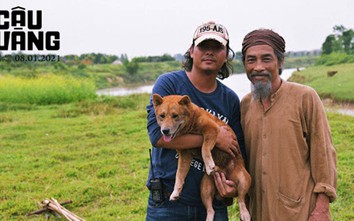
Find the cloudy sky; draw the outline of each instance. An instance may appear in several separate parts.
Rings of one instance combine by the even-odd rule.
[[[42,10],[43,16],[43,31],[60,31],[60,54],[100,53],[119,55],[125,53],[130,58],[138,56],[161,55],[165,53],[172,55],[185,52],[191,43],[193,34],[197,26],[206,21],[214,20],[226,26],[230,35],[230,43],[234,51],[240,51],[243,37],[249,32],[257,28],[270,28],[282,35],[285,39],[287,44],[287,51],[295,51],[319,49],[327,36],[331,34],[335,25],[342,25],[348,28],[354,29],[354,0],[254,0],[250,1],[242,0],[111,0],[62,0],[58,1],[40,0],[1,0],[0,10],[11,11],[12,7],[20,6],[28,10]]]

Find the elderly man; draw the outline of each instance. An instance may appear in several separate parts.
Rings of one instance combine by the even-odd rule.
[[[316,92],[311,87],[284,81],[280,77],[284,61],[285,41],[280,35],[271,30],[265,29],[259,29],[251,32],[245,36],[242,45],[243,62],[248,78],[251,82],[251,93],[242,98],[241,107],[241,122],[244,132],[245,144],[248,160],[247,166],[252,178],[249,207],[253,221],[292,221],[318,220],[325,221],[331,220],[329,209],[329,203],[335,200],[337,183],[336,156],[331,137],[330,130],[326,115],[320,99]]]

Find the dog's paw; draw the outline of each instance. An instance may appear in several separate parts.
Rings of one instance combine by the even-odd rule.
[[[208,166],[206,167],[206,171],[208,175],[213,175],[215,173],[215,169],[216,169],[215,165],[211,166]]]
[[[214,169],[207,169],[206,171],[209,176],[212,175],[214,175],[215,171]]]
[[[179,193],[178,193],[175,191],[173,191],[173,192],[170,196],[169,200],[171,201],[175,201],[179,199]]]
[[[205,168],[208,175],[213,175],[215,172],[216,166],[214,162],[213,161],[212,159],[211,161],[205,162]]]
[[[251,221],[251,217],[248,211],[244,212],[241,212],[240,215],[240,220],[245,221]]]
[[[207,214],[206,221],[213,221],[214,219],[215,212],[208,212]]]
[[[241,198],[237,199],[239,200],[239,208],[240,216],[240,220],[245,221],[251,221],[251,217],[249,212],[245,204],[244,199],[245,198]]]

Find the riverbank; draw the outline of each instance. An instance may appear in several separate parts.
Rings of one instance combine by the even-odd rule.
[[[344,115],[348,115],[354,117],[354,105],[353,103],[343,102],[336,102],[330,99],[326,98],[327,99],[322,99],[322,101],[326,110],[326,111],[331,112],[339,113]]]
[[[337,103],[350,103],[354,104],[354,89],[353,85],[354,79],[354,63],[347,63],[345,64],[336,65],[330,66],[315,66],[309,67],[303,70],[293,72],[291,77],[287,80],[310,86],[310,87],[314,88],[322,99],[330,98]]]

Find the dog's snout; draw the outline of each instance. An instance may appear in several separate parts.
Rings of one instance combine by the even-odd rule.
[[[170,133],[170,129],[162,129],[162,133],[165,135],[168,135]]]

